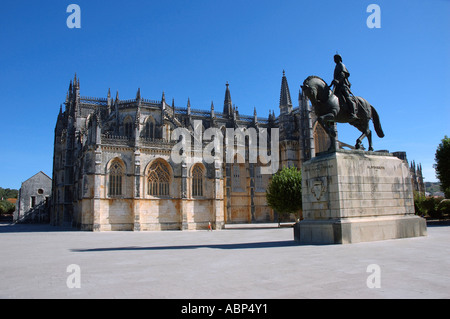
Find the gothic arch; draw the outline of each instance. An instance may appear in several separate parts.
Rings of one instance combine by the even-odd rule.
[[[147,167],[145,176],[146,178],[146,195],[158,197],[163,197],[170,196],[170,187],[173,175],[171,167],[169,163],[162,158],[158,158],[149,163]]]
[[[156,132],[156,122],[153,116],[151,115],[146,118],[144,126],[144,137],[148,139],[153,139],[157,136],[155,134]]]
[[[201,163],[195,163],[191,168],[190,172],[191,180],[191,196],[194,197],[200,197],[204,196],[205,178],[206,174],[206,170],[205,166]]]
[[[111,166],[115,161],[119,163],[123,166],[124,170],[124,174],[128,173],[127,172],[128,166],[127,164],[121,157],[117,156],[108,161],[108,162],[105,168],[105,173],[107,174]]]
[[[123,124],[124,130],[124,136],[129,137],[129,138],[133,137],[133,132],[134,128],[132,116],[128,115],[124,118]]]
[[[126,180],[126,166],[124,161],[117,157],[108,162],[106,169],[106,184],[107,196],[110,197],[125,196],[124,192],[126,188],[125,186]]]

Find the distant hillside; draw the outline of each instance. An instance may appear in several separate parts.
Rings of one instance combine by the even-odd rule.
[[[426,192],[428,192],[432,194],[433,196],[433,194],[438,192],[442,192],[442,190],[440,188],[441,183],[437,182],[425,182],[424,185],[425,183]]]

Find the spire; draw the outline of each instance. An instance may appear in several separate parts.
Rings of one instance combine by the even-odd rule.
[[[79,77],[77,80],[77,75],[75,72],[73,83],[74,90],[75,88],[77,89],[81,88],[80,87]]]
[[[288,84],[287,79],[285,75],[285,71],[283,70],[282,82],[281,86],[280,99],[280,106],[279,104],[280,109],[280,113],[290,113],[292,110],[292,103]]]
[[[116,91],[116,96],[115,100],[118,101],[119,101],[119,93],[120,92]]]
[[[191,115],[191,108],[190,99],[188,96],[187,109],[187,114],[190,115]]]
[[[162,94],[161,105],[162,112],[161,115],[162,113],[162,118],[166,117],[165,116],[165,114],[167,106],[165,97],[165,93],[164,90]]]
[[[140,100],[141,99],[141,95],[140,88],[138,88],[138,90],[136,94],[136,100]]]
[[[215,113],[213,101],[211,103],[211,118],[214,118],[215,117]]]
[[[111,92],[110,87],[108,90],[107,99],[108,114],[109,116],[112,112],[112,105]]]
[[[75,73],[73,81],[71,81],[71,85],[69,87],[70,92],[69,93],[69,99],[72,100],[76,101],[79,98],[80,94],[80,90],[79,79],[77,79],[77,74]],[[73,110],[73,112],[76,112],[78,110],[75,110],[76,106]],[[70,89],[71,87],[71,91]]]
[[[175,108],[174,97],[172,100],[172,118],[175,118]]]
[[[231,96],[229,88],[229,84],[227,81],[226,86],[226,90],[224,104],[223,113],[226,115],[231,115],[232,113],[232,103]]]
[[[140,120],[141,114],[141,109],[139,108],[137,108],[135,118],[135,126],[137,130],[139,127]],[[136,136],[138,136],[137,134]]]
[[[272,113],[272,112],[270,109],[269,112],[268,121],[269,127],[272,127],[274,123],[274,119]]]

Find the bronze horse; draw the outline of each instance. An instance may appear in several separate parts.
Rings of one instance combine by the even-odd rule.
[[[385,137],[381,126],[379,116],[376,110],[368,101],[361,97],[351,97],[357,106],[357,119],[351,120],[351,116],[345,101],[337,97],[324,80],[316,76],[309,76],[304,82],[301,88],[311,102],[320,124],[331,138],[331,146],[329,150],[334,150],[336,143],[336,132],[334,123],[348,123],[357,128],[363,134],[357,139],[355,149],[361,149],[362,140],[367,137],[369,144],[369,151],[373,151],[372,140],[372,133],[369,127],[369,123],[372,118],[377,135],[381,138]]]

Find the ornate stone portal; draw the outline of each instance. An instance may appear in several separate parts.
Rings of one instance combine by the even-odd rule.
[[[303,220],[295,225],[294,236],[296,241],[303,243],[332,244],[343,244],[410,237],[427,236],[425,219],[419,217],[414,214],[413,194],[410,174],[407,165],[401,160],[388,153],[382,153],[359,151],[338,150],[334,152],[325,153],[304,163],[302,169],[303,185]]]

